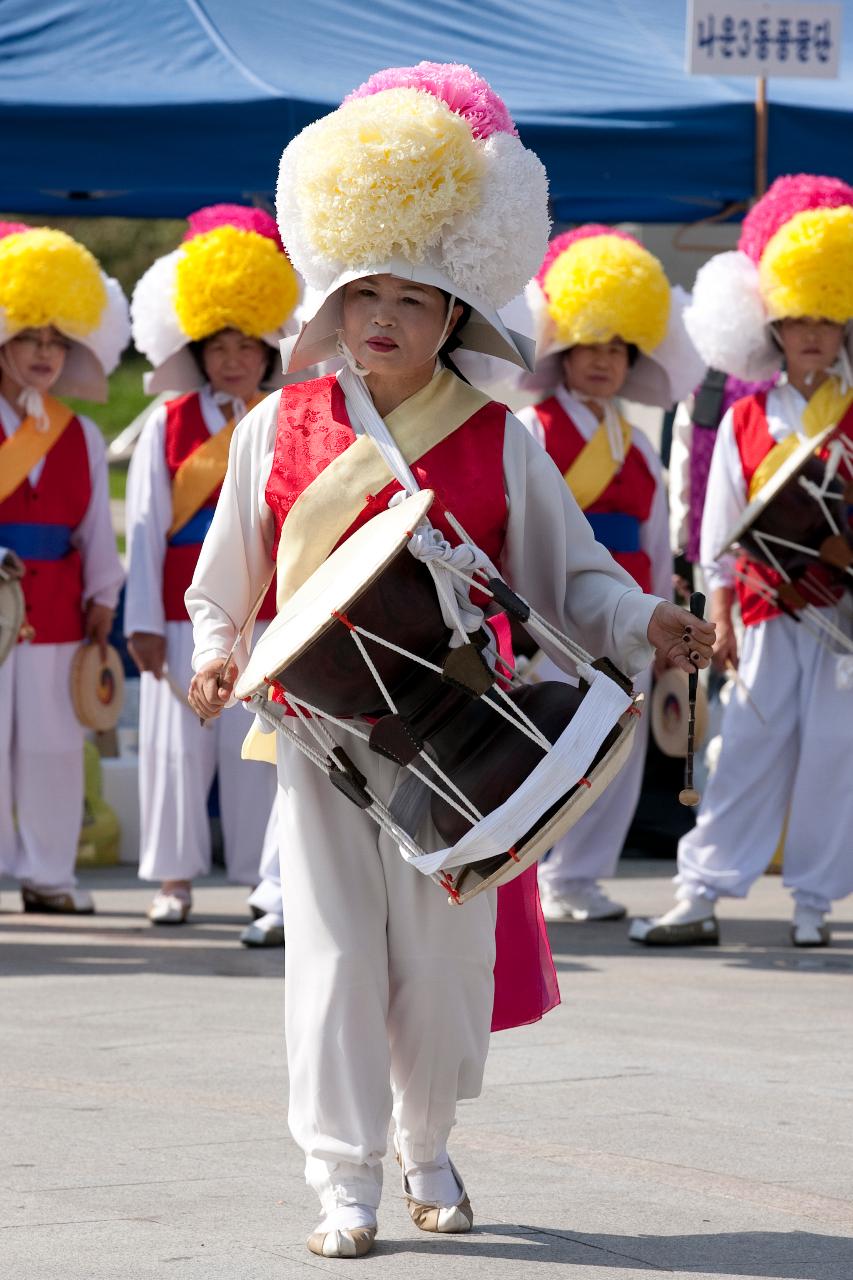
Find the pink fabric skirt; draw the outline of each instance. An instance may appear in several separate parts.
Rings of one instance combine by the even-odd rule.
[[[539,897],[536,864],[507,884],[499,887],[496,926],[496,958],[494,970],[495,988],[491,1030],[498,1031],[535,1022],[560,1003],[559,986]],[[509,621],[503,613],[485,620],[495,635],[499,653],[508,663],[513,661]]]

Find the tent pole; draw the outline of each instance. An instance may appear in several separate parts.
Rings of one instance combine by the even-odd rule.
[[[765,194],[767,186],[767,157],[768,123],[767,88],[766,77],[757,77],[756,84],[755,123],[755,175],[754,180],[755,198],[759,199]]]

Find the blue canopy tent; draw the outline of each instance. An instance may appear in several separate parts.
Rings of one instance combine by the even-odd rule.
[[[239,0],[4,0],[0,9],[0,208],[34,214],[121,214],[135,216],[180,216],[208,201],[270,199],[281,149],[294,133],[325,112],[376,69],[421,60],[468,61],[505,97],[526,144],[538,152],[548,169],[557,219],[683,221],[708,215],[752,194],[754,163],[754,84],[748,79],[691,78],[683,71],[686,0],[525,0]],[[832,171],[853,181],[853,153],[841,143],[853,110],[853,83],[771,80],[769,175],[802,169]]]

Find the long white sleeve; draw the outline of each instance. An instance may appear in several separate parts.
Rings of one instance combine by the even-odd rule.
[[[670,548],[668,503],[662,465],[657,451],[645,434],[637,428],[633,428],[633,443],[640,450],[655,481],[655,491],[649,516],[640,526],[640,547],[649,557],[651,568],[651,588],[654,595],[667,599],[672,599],[672,553]]]
[[[504,469],[509,512],[507,535],[501,566],[509,583],[554,625],[568,632],[595,656],[608,656],[631,675],[643,669],[653,657],[646,630],[660,598],[645,595],[597,540],[555,464],[516,417],[508,413],[505,432]]]
[[[127,589],[125,600],[125,632],[129,636],[137,632],[165,635],[165,615],[163,603],[163,566],[168,532],[172,518],[171,482],[165,458],[164,439],[166,408],[162,405],[147,420],[135,448],[129,469],[126,496],[126,543],[129,560]]]
[[[81,554],[83,574],[83,598],[85,602],[93,602],[115,608],[124,578],[124,571],[118,554],[110,510],[108,472],[105,442],[100,429],[88,418],[80,416],[88,457],[91,487],[91,497],[86,513],[78,526],[71,532],[71,543]]]
[[[690,491],[690,457],[692,445],[693,426],[689,411],[685,404],[680,403],[675,414],[668,475],[669,505],[669,533],[671,550],[675,553],[683,552],[687,547],[689,535]]]
[[[717,432],[709,475],[701,529],[700,555],[702,568],[709,591],[735,585],[734,567],[735,557],[731,554],[723,554],[723,550],[747,503],[746,485],[733,427],[733,412],[731,408],[723,417]]]
[[[247,414],[234,431],[230,447],[228,467],[210,529],[204,541],[191,586],[184,597],[193,624],[195,644],[192,663],[195,670],[229,652],[262,587],[270,582],[274,568],[272,553],[275,532],[273,516],[264,496],[272,462],[280,392],[274,392]],[[251,642],[250,628],[234,657],[239,669],[243,669]]]

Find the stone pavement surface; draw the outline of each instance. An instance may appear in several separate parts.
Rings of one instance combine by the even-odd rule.
[[[304,1239],[315,1223],[315,1206],[302,1178],[300,1156],[287,1133],[281,952],[246,952],[236,942],[244,895],[215,877],[199,888],[193,925],[178,931],[154,930],[141,919],[150,892],[122,868],[86,875],[101,910],[97,918],[65,920],[19,915],[13,886],[0,884],[0,1184],[0,1276],[5,1280],[123,1280],[154,1276],[186,1280],[278,1280],[349,1271],[380,1277],[602,1280],[851,1280],[853,1276],[853,899],[836,910],[833,947],[823,952],[796,952],[788,944],[789,903],[778,879],[763,879],[747,902],[723,905],[723,946],[685,952],[648,952],[626,942],[624,924],[558,926],[551,929],[565,1004],[537,1026],[494,1036],[483,1098],[462,1105],[451,1149],[474,1201],[478,1228],[468,1237],[431,1238],[416,1232],[399,1197],[396,1167],[388,1160],[377,1252],[358,1264],[319,1259],[305,1252]],[[616,888],[636,914],[654,913],[669,902],[668,864],[627,862]]]

